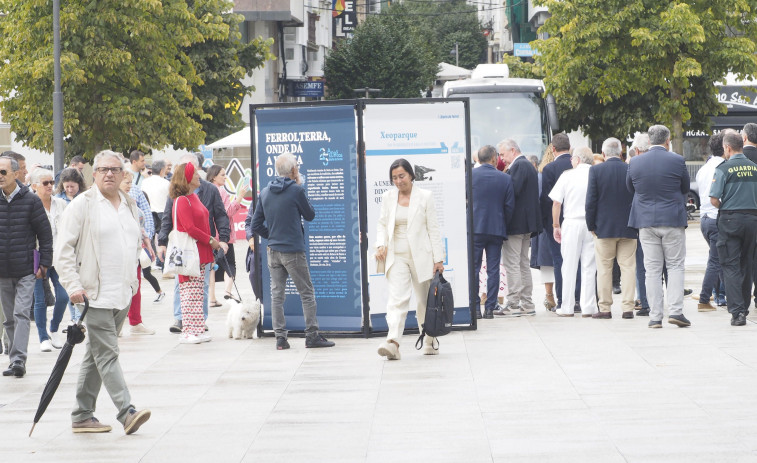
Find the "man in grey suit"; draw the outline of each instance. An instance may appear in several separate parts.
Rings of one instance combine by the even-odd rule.
[[[653,125],[648,131],[651,146],[648,152],[641,156],[632,158],[626,179],[627,188],[634,194],[628,226],[639,229],[639,238],[643,248],[646,273],[646,286],[650,309],[649,328],[662,328],[663,305],[662,272],[664,263],[667,267],[668,279],[669,323],[682,327],[689,327],[690,323],[683,314],[685,243],[685,231],[687,220],[685,206],[690,180],[683,157],[670,151],[670,130],[662,125]]]

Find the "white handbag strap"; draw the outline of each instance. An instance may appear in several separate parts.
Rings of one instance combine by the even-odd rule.
[[[178,201],[180,197],[175,200],[173,210],[173,223],[174,229],[178,230],[177,227],[177,215]],[[187,196],[180,196],[185,198],[190,206],[191,208],[191,203],[188,198]]]

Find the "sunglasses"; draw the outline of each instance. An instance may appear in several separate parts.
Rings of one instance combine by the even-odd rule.
[[[43,186],[50,186],[55,184],[54,180],[46,180],[48,181],[44,181],[40,182]]]

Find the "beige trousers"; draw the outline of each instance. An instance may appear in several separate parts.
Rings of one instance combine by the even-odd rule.
[[[594,237],[597,271],[597,286],[599,298],[599,308],[601,312],[610,312],[613,299],[612,286],[612,276],[613,260],[617,258],[621,273],[621,304],[623,312],[632,312],[634,308],[635,297],[636,269],[636,255],[637,240],[628,238],[609,238],[601,239]]]

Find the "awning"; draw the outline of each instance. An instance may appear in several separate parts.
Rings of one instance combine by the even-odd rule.
[[[249,126],[241,130],[228,136],[216,141],[213,143],[207,146],[207,148],[215,149],[241,147],[250,147],[250,129]]]

